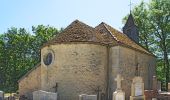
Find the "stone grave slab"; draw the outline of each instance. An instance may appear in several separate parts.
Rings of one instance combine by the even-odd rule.
[[[33,94],[33,100],[57,100],[57,93],[48,92],[40,90],[36,91],[34,91]]]
[[[83,94],[79,95],[79,100],[97,100],[97,95],[92,95]]]
[[[133,79],[131,87],[131,93],[130,100],[145,100],[144,89],[144,83],[142,77],[138,76],[135,76]]]
[[[118,91],[114,92],[113,96],[113,100],[125,100],[125,93],[122,91],[120,91],[116,92]]]

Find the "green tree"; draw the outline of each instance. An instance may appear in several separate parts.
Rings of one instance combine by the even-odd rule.
[[[132,14],[134,15],[135,21],[139,29],[140,42],[144,47],[150,51],[151,51],[158,57],[157,60],[157,75],[163,82],[164,80],[166,84],[165,85],[167,90],[167,85],[170,80],[170,68],[168,54],[170,54],[170,42],[169,38],[170,34],[170,4],[169,0],[152,0],[147,4],[141,1],[141,4],[137,6],[133,9]],[[127,17],[127,16],[123,19],[125,20]],[[163,74],[164,73],[166,74]]]
[[[51,27],[48,25],[49,26],[39,25],[35,27],[34,25],[32,28],[32,30],[34,34],[34,44],[33,42],[32,46],[34,50],[33,50],[35,54],[35,60],[39,59],[38,62],[40,61],[40,47],[49,40],[55,37],[59,32],[56,28],[52,27]]]
[[[158,43],[154,43],[160,48],[161,48],[161,51],[163,59],[163,64],[165,73],[166,85],[166,90],[168,87],[168,83],[170,80],[170,72],[169,74],[170,69],[168,54],[168,47],[170,44],[169,39],[168,41],[168,36],[170,36],[170,4],[169,0],[152,0],[150,3],[149,7],[150,11],[149,16],[151,20],[152,18],[151,22],[151,26],[154,30],[154,34],[158,41]]]
[[[0,89],[6,92],[15,92],[18,88],[17,80],[20,78],[26,73],[33,67],[38,63],[40,62],[40,49],[43,44],[44,43],[53,38],[58,33],[59,33],[57,29],[53,27],[47,26],[39,25],[36,27],[32,27],[33,34],[31,34],[26,30],[24,28],[20,28],[18,29],[14,27],[11,28],[7,30],[8,31],[1,35],[0,36],[0,80]]]

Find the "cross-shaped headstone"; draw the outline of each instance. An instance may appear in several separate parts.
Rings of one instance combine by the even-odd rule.
[[[117,80],[117,90],[121,90],[121,81],[124,80],[122,76],[121,76],[119,73],[115,79],[116,82]]]
[[[58,83],[56,83],[56,85],[52,88],[54,88],[56,93],[57,93],[58,85]]]

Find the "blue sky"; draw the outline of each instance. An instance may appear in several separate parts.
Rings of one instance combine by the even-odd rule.
[[[129,13],[129,6],[130,0],[0,0],[0,33],[4,32],[9,28],[13,26],[18,28],[23,27],[30,31],[31,31],[31,26],[33,25],[35,26],[40,24],[53,26],[57,28],[65,27],[69,25],[70,23],[76,19],[80,20],[89,25],[94,27],[100,23],[105,22],[110,25],[119,30],[121,29],[123,25],[122,22],[122,18]],[[132,0],[133,5],[132,8],[136,5],[140,3],[142,0]],[[145,0],[143,1],[147,2],[150,0]]]

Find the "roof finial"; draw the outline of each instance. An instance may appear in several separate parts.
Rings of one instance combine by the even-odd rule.
[[[130,5],[129,3],[130,9],[130,15],[131,13],[132,4],[131,0],[130,1]]]

